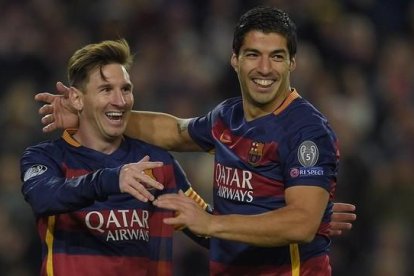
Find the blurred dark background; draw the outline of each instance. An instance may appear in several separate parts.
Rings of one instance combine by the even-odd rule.
[[[274,5],[287,11],[297,24],[299,32],[299,49],[297,57],[297,69],[293,74],[292,85],[306,98],[326,114],[339,138],[342,157],[336,200],[357,204],[358,219],[351,231],[334,240],[331,255],[334,275],[360,275],[391,276],[414,275],[414,266],[411,262],[414,249],[414,82],[414,2],[407,0],[299,0],[261,1],[211,0],[94,0],[84,1],[44,0],[0,0],[0,124],[4,132],[0,138],[0,274],[11,276],[37,275],[39,270],[40,248],[30,207],[25,202],[20,192],[19,159],[25,147],[43,140],[57,137],[60,133],[42,134],[40,117],[37,113],[40,104],[34,102],[33,97],[37,92],[55,91],[55,83],[59,80],[66,82],[66,64],[69,57],[79,47],[106,39],[126,38],[136,54],[131,76],[135,86],[135,109],[168,112],[178,116],[189,117],[201,115],[225,98],[239,95],[238,81],[229,64],[233,28],[240,15],[253,6],[260,4]],[[177,233],[175,248],[175,275],[207,275],[207,253]],[[208,154],[176,153],[194,187],[211,202],[212,160]]]

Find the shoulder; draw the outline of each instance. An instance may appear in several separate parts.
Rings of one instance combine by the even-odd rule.
[[[300,127],[312,125],[318,125],[322,126],[328,123],[328,121],[324,114],[323,114],[314,106],[307,100],[302,98],[297,98],[292,104],[288,110],[287,109],[286,115],[291,121]]]
[[[305,140],[314,140],[327,138],[331,141],[336,141],[336,135],[329,123],[327,118],[314,106],[306,100],[302,98],[297,98],[289,107],[283,115],[283,125],[286,135],[284,141],[290,144],[302,143]]]
[[[60,139],[54,141],[45,141],[35,145],[26,148],[23,153],[20,160],[20,164],[23,168],[27,168],[35,164],[39,165],[40,164],[56,164],[58,167],[64,158],[65,147],[65,143]]]
[[[154,145],[145,142],[141,140],[125,136],[125,140],[129,145],[130,150],[134,151],[138,154],[143,156],[146,155],[150,156],[150,161],[161,161],[171,163],[173,158],[171,154],[167,151],[166,150]]]
[[[218,118],[232,117],[231,116],[231,114],[237,113],[239,114],[243,114],[243,109],[242,98],[240,97],[233,97],[235,98],[230,98],[225,100],[220,103],[214,108],[212,109],[206,117],[213,121]]]
[[[214,110],[223,111],[228,111],[235,108],[242,107],[242,99],[239,95],[239,97],[235,97],[227,99],[218,104],[214,109]]]
[[[206,114],[204,115],[192,118],[189,123],[189,127],[190,133],[194,134],[192,131],[193,128],[203,129],[205,129],[206,125],[210,125],[214,122],[219,118],[230,117],[229,113],[230,114],[234,113],[236,109],[243,112],[242,107],[242,101],[241,97],[233,97],[235,98],[230,98],[223,101],[217,105]]]
[[[42,153],[53,155],[57,154],[57,153],[62,151],[62,145],[61,147],[63,141],[60,139],[54,141],[50,140],[44,141],[32,146],[27,147],[24,151],[24,156],[26,155],[30,155]]]

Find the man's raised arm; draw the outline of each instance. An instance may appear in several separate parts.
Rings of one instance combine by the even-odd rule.
[[[188,128],[187,127],[190,119],[182,119],[166,113],[142,111],[132,111],[126,131],[126,135],[135,138],[140,139],[148,143],[150,143],[171,151],[202,151],[202,149],[193,141],[188,132]]]
[[[133,111],[129,120],[126,133],[130,137],[142,140],[148,143],[153,144],[165,149],[173,151],[203,151],[190,137],[187,127],[190,119],[183,119],[164,113],[140,111]],[[35,100],[45,104],[39,109],[39,113],[42,117],[41,121],[44,126],[42,130],[46,133],[54,131],[58,129],[74,128],[78,128],[78,116],[75,109],[71,105],[68,96],[71,88],[66,86],[62,82],[57,82],[56,87],[58,94],[52,94],[48,92],[39,93],[35,96]]]

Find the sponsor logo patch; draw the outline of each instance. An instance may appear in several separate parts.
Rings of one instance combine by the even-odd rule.
[[[299,177],[316,176],[322,176],[324,175],[324,171],[322,167],[312,167],[310,168],[291,168],[290,171],[290,176],[293,178]]]
[[[47,167],[43,165],[39,164],[35,165],[34,165],[25,172],[24,177],[24,181],[26,181],[36,176],[38,176],[42,174],[47,171]]]

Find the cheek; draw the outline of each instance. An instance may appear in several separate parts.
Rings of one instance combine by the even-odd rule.
[[[134,104],[134,98],[132,94],[131,95],[126,97],[125,99],[128,105],[132,107]]]
[[[237,70],[238,75],[243,78],[247,78],[249,74],[249,73],[251,70],[252,69],[247,66],[243,66],[245,67],[239,67]]]

